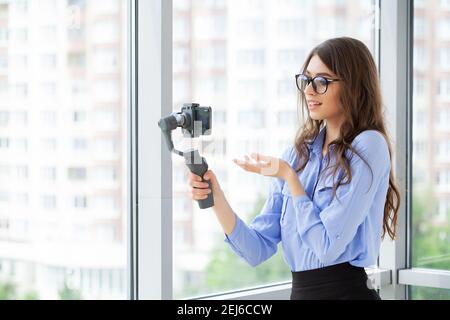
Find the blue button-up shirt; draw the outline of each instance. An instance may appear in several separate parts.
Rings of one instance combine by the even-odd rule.
[[[375,265],[380,249],[385,200],[389,184],[390,156],[385,137],[375,130],[362,131],[351,144],[369,164],[370,169],[360,157],[348,150],[352,179],[350,183],[339,186],[336,191],[336,197],[332,198],[333,192],[333,184],[343,175],[340,169],[335,179],[327,174],[332,171],[327,170],[319,178],[319,174],[325,167],[328,155],[322,157],[322,150],[326,128],[324,126],[310,146],[310,158],[305,168],[297,174],[306,194],[292,197],[287,183],[283,179],[275,178],[271,181],[269,194],[261,213],[247,226],[236,214],[236,224],[232,232],[225,236],[225,240],[235,252],[252,266],[256,266],[271,257],[277,250],[278,244],[281,240],[284,259],[292,271],[300,271],[314,269],[349,261],[354,266],[367,267]],[[281,158],[286,161],[294,168],[298,160],[298,156],[294,147],[289,147],[283,153]],[[330,165],[333,165],[333,147],[330,151]]]

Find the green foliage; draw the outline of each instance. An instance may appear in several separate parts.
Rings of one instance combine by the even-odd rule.
[[[433,199],[433,193],[430,188],[428,191],[418,194],[414,194],[412,207],[413,211],[412,215],[413,219],[412,236],[412,265],[415,267],[432,268],[437,269],[450,270],[450,223],[448,218],[444,221],[436,223],[434,218],[436,210],[435,206],[429,205],[437,203]],[[450,216],[448,212],[446,217]]]
[[[10,282],[6,282],[4,283],[0,283],[0,300],[9,300],[16,299],[16,288],[14,284]]]
[[[73,289],[68,286],[66,281],[65,280],[63,288],[59,290],[58,295],[59,293],[59,298],[62,300],[81,300],[81,291],[79,290]]]
[[[450,300],[450,290],[448,289],[431,288],[427,287],[412,287],[411,290],[411,299],[414,300]]]
[[[436,209],[432,204],[437,204],[433,197],[433,192],[430,187],[426,192],[418,193],[414,192],[412,208],[413,225],[412,228],[412,266],[416,267],[446,270],[450,270],[450,221],[449,223],[450,212],[447,213],[447,218],[443,221],[436,223],[434,218]],[[411,298],[415,299],[450,300],[450,290],[424,287],[411,287]]]
[[[24,300],[39,300],[39,295],[37,291],[31,290],[33,291],[28,291],[24,296]]]

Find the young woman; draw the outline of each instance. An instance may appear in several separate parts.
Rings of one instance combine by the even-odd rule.
[[[370,288],[364,268],[376,264],[382,238],[387,233],[393,240],[396,232],[396,222],[400,199],[391,164],[392,152],[383,116],[381,92],[376,66],[369,50],[361,41],[346,37],[329,39],[315,47],[308,56],[299,74],[295,78],[303,110],[307,112],[306,121],[297,132],[294,145],[283,152],[281,159],[257,154],[246,156],[244,161],[232,160],[246,171],[273,177],[268,198],[261,213],[248,226],[233,212],[212,170],[205,173],[205,179],[212,181],[212,190],[208,189],[198,176],[191,174],[189,179],[193,199],[204,199],[208,193],[213,192],[215,203],[213,209],[225,233],[225,240],[237,254],[253,266],[260,264],[276,252],[278,242],[282,243],[284,259],[291,269],[293,277],[291,299],[380,299],[376,291]]]

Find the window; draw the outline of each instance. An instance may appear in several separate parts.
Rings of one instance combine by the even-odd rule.
[[[238,122],[237,122],[239,130],[245,130],[249,128],[257,129],[258,128],[263,128],[266,126],[265,117],[265,112],[260,110],[253,110],[251,111],[239,111],[238,116]]]
[[[240,168],[233,166],[231,159],[252,152],[266,152],[279,157],[282,151],[292,143],[297,125],[296,88],[294,78],[309,50],[323,39],[342,35],[353,36],[365,42],[371,50],[375,51],[375,7],[372,0],[354,1],[330,1],[322,2],[285,0],[281,1],[259,0],[223,1],[220,5],[221,10],[208,10],[209,6],[203,1],[173,1],[173,111],[179,112],[181,103],[194,101],[202,105],[210,105],[213,110],[213,126],[211,138],[205,139],[207,161],[218,177],[225,194],[234,211],[248,223],[261,211],[267,196],[269,180],[242,172]],[[255,268],[249,266],[232,252],[223,241],[224,235],[214,215],[205,214],[189,196],[186,175],[188,170],[175,155],[173,170],[173,286],[173,298],[180,298],[204,295],[291,279],[290,271],[284,262],[280,251],[270,260]],[[359,28],[361,21],[366,21],[363,29]],[[214,148],[221,151],[208,152]],[[239,269],[239,277],[234,276]]]
[[[95,118],[96,124],[98,127],[98,129],[115,129],[118,123],[118,117],[117,112],[113,109],[103,108],[101,109],[95,110]]]
[[[73,139],[73,150],[77,152],[84,151],[87,149],[87,139],[85,138],[77,138]]]
[[[28,123],[28,115],[27,111],[14,111],[12,114],[12,123],[16,126],[20,127],[22,126],[26,126]]]
[[[41,56],[41,67],[44,69],[55,69],[56,67],[56,55],[54,54],[45,54]]]
[[[237,29],[241,31],[241,36],[245,38],[246,37],[255,39],[256,36],[256,38],[260,38],[264,37],[265,31],[265,23],[264,19],[260,18],[250,18],[252,19],[247,19],[239,21],[238,20]]]
[[[54,167],[46,167],[42,168],[42,179],[45,181],[55,181],[56,179],[56,168]]]
[[[117,21],[109,20],[100,20],[93,25],[93,35],[95,39],[96,43],[117,43],[118,40],[119,42],[119,33]]]
[[[43,42],[44,41],[51,43],[57,40],[57,30],[55,25],[48,25],[40,28],[40,38]]]
[[[74,208],[78,208],[78,209],[82,208],[83,209],[87,207],[87,197],[83,195],[78,195],[73,197],[73,204]]]
[[[47,97],[51,97],[50,98],[56,95],[57,91],[57,84],[54,82],[49,82],[41,84],[41,93]]]
[[[93,11],[97,14],[99,15],[104,14],[115,14],[119,13],[119,6],[121,2],[120,0],[105,0],[101,2],[95,1],[93,3]]]
[[[94,50],[94,54],[93,61],[94,59],[93,67],[100,72],[108,72],[117,70],[119,66],[119,53],[114,49],[98,47]],[[83,60],[86,59],[83,55]],[[83,65],[85,62],[83,61]]]
[[[12,40],[14,44],[19,45],[25,45],[28,40],[28,30],[25,28],[15,28],[11,30],[12,34]]]
[[[415,32],[414,47],[414,75],[422,69],[421,61],[425,52],[429,52],[430,56],[436,57],[438,63],[427,65],[425,73],[420,78],[414,77],[413,121],[412,136],[414,146],[423,145],[413,149],[413,158],[412,169],[413,173],[411,254],[413,267],[443,270],[450,270],[450,248],[449,244],[450,234],[450,164],[448,160],[450,156],[450,140],[445,133],[448,129],[448,124],[450,120],[450,111],[446,105],[450,99],[450,80],[443,71],[449,67],[450,53],[446,42],[450,29],[450,23],[448,18],[441,17],[440,12],[443,8],[448,8],[449,1],[428,2],[415,0],[414,28]],[[415,286],[410,287],[410,297],[414,299],[449,299],[448,290]],[[423,87],[436,87],[438,100],[433,100],[433,94],[424,95]],[[425,34],[425,25],[430,28],[429,33],[438,36],[421,41]],[[421,7],[426,10],[416,10]]]
[[[13,8],[15,12],[19,13],[20,14],[24,14],[28,12],[28,0],[17,0],[12,4],[14,4]]]
[[[104,167],[99,167],[95,168],[94,175],[97,180],[101,182],[113,182],[117,180],[117,173],[116,168],[103,166]]]
[[[28,66],[28,57],[27,55],[23,55],[20,54],[12,56],[11,61],[11,67],[15,69],[13,70],[25,70]]]
[[[86,172],[87,172],[86,168],[79,167],[75,167],[73,168],[69,168],[68,171],[68,178],[71,180],[77,181],[82,180],[86,180],[86,176],[87,176]]]
[[[296,19],[285,19],[278,21],[278,34],[285,37],[288,36],[297,36],[298,34],[302,34],[306,32],[306,20],[303,18],[300,18]]]
[[[52,152],[56,151],[57,147],[57,142],[56,138],[43,138],[41,142],[41,146],[40,146],[44,152]]]
[[[306,56],[305,49],[282,49],[278,51],[278,63],[283,66],[287,66],[295,68],[298,68],[299,65],[302,60],[302,59],[306,58]]]
[[[117,154],[118,150],[117,140],[112,137],[110,138],[105,137],[107,138],[99,138],[95,140],[95,150],[98,156],[107,157],[115,156]]]
[[[237,53],[237,63],[238,65],[247,66],[263,66],[265,63],[265,54],[264,49],[242,49],[244,50],[239,50]]]
[[[8,111],[0,111],[0,125],[1,127],[5,127],[9,124],[10,114]]]
[[[118,203],[116,197],[117,196],[109,195],[106,195],[102,196],[97,196],[94,200],[94,207],[98,209],[99,210],[98,212],[102,214],[107,214],[113,212],[115,212],[118,208]]]
[[[77,67],[81,68],[85,67],[86,63],[86,57],[84,52],[73,52],[68,54],[68,65],[71,67]]]
[[[57,115],[55,111],[42,111],[41,116],[42,120],[42,124],[47,127],[56,127],[57,121]]]
[[[298,120],[297,117],[297,112],[293,111],[282,111],[277,114],[277,118],[278,126],[281,127],[287,128],[294,127]]]
[[[96,82],[95,84],[95,88],[94,92],[96,100],[100,102],[110,102],[117,101],[119,93],[119,84],[117,81],[110,79],[112,80],[101,80]]]
[[[2,292],[2,299],[126,299],[128,258],[127,229],[128,209],[125,204],[128,194],[127,179],[118,179],[128,174],[128,140],[129,68],[128,60],[130,15],[128,9],[129,0],[3,0],[0,6],[0,180],[9,182],[0,186],[0,247],[4,249],[0,262],[1,267],[0,287],[4,288],[7,280],[13,284],[10,290]],[[98,184],[96,168],[103,168],[99,175],[103,182]],[[21,251],[13,250],[20,243]],[[45,252],[47,258],[43,259],[41,252]]]
[[[43,195],[41,198],[41,203],[43,208],[47,210],[51,210],[56,209],[56,202],[57,204],[56,196],[54,195]]]
[[[81,123],[85,122],[87,117],[87,113],[84,111],[75,111],[74,110],[72,119],[74,123]]]

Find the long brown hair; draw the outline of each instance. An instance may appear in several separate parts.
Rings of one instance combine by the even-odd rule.
[[[302,72],[305,72],[313,56],[317,55],[327,67],[335,73],[341,79],[342,89],[340,95],[340,103],[343,109],[344,121],[340,128],[340,136],[328,145],[328,153],[332,145],[336,162],[332,170],[333,180],[338,170],[342,169],[343,175],[333,186],[333,198],[336,194],[336,190],[340,185],[349,183],[352,178],[350,167],[350,161],[346,155],[347,149],[357,154],[368,166],[368,164],[351,145],[354,138],[364,130],[376,130],[384,136],[388,145],[391,164],[392,164],[392,148],[387,132],[383,112],[382,98],[376,65],[368,48],[359,40],[347,37],[328,39],[314,48],[308,55],[302,68]],[[310,157],[308,145],[315,139],[325,124],[324,120],[314,120],[308,115],[303,124],[299,129],[295,138],[295,148],[299,157],[297,172],[304,169]],[[395,239],[396,234],[397,214],[400,203],[400,194],[396,185],[392,165],[389,176],[389,183],[384,210],[382,239],[388,233],[391,239]],[[307,104],[304,92],[299,92],[299,98],[303,115],[307,109]]]

